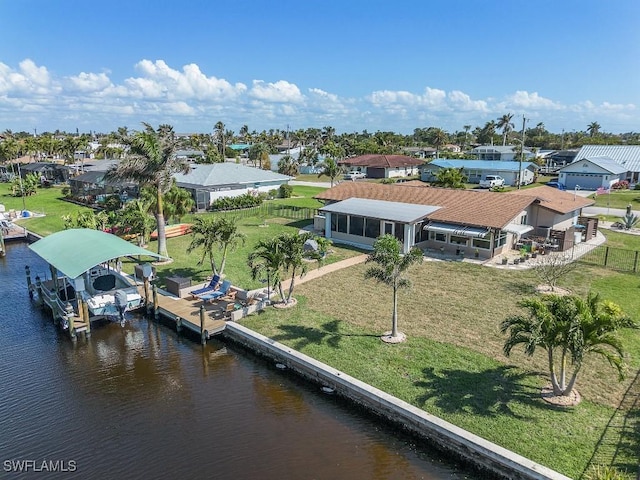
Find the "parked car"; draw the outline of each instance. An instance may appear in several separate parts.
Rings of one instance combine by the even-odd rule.
[[[501,176],[495,175],[486,175],[485,179],[481,180],[479,184],[480,188],[489,188],[500,187],[505,185],[505,180]]]
[[[345,174],[344,177],[345,180],[354,180],[364,178],[366,178],[366,174],[360,171],[350,171]]]

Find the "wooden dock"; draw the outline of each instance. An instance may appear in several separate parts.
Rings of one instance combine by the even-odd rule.
[[[220,301],[216,302],[204,302],[198,299],[186,299],[173,296],[156,289],[145,291],[145,285],[138,286],[140,294],[146,301],[148,313],[152,313],[155,318],[163,317],[175,323],[178,332],[185,328],[201,336],[201,340],[203,344],[212,336],[223,331],[226,325],[226,317],[235,307],[235,302]]]

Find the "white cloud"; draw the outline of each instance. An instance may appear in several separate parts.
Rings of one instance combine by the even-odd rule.
[[[255,79],[244,83],[231,83],[227,80],[206,74],[199,65],[191,63],[174,69],[163,60],[140,60],[134,67],[134,74],[116,81],[108,69],[97,72],[83,71],[60,78],[28,58],[14,67],[0,62],[0,123],[13,130],[73,129],[84,126],[88,130],[107,130],[119,124],[137,128],[143,120],[153,124],[172,123],[178,132],[186,126],[202,125],[195,131],[209,131],[216,121],[222,120],[231,128],[239,129],[245,123],[254,129],[284,128],[288,123],[293,128],[321,127],[329,124],[339,131],[381,130],[407,133],[418,127],[435,126],[454,131],[466,124],[479,126],[510,111],[545,123],[550,128],[585,128],[585,120],[596,120],[605,127],[612,124],[621,131],[637,129],[638,109],[635,104],[585,101],[568,104],[546,97],[538,93],[519,90],[507,95],[474,99],[462,90],[447,90],[426,86],[422,91],[394,90],[377,90],[360,97],[345,97],[318,87],[306,87],[304,95],[298,86],[283,79],[273,82]]]
[[[262,80],[253,80],[253,86],[249,92],[250,96],[257,99],[268,102],[283,102],[301,103],[304,101],[304,97],[296,85],[283,80],[280,80],[274,83],[266,83]]]

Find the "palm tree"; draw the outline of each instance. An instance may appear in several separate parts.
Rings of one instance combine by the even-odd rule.
[[[315,252],[311,251],[305,251],[304,246],[306,241],[313,238],[313,234],[307,233],[301,235],[296,233],[283,233],[277,237],[278,241],[278,247],[283,259],[282,266],[284,272],[291,275],[290,283],[286,298],[283,299],[285,304],[289,304],[294,290],[296,275],[301,277],[305,275],[307,271],[307,264],[305,260],[313,258],[319,259],[319,255]]]
[[[587,132],[589,132],[589,137],[593,137],[597,136],[599,132],[601,127],[598,123],[594,121],[589,124],[587,128]]]
[[[191,194],[185,189],[178,187],[174,181],[170,189],[165,193],[164,198],[165,209],[167,218],[177,222],[179,222],[183,216],[191,212],[195,206],[195,202]]]
[[[172,174],[179,172],[188,173],[190,167],[187,161],[176,158],[175,153],[177,146],[175,135],[171,127],[167,125],[159,125],[157,132],[149,123],[143,123],[145,130],[135,133],[130,139],[130,155],[106,173],[105,179],[125,180],[136,181],[141,185],[155,187],[157,196],[155,213],[156,217],[158,234],[158,253],[164,257],[168,257],[166,242],[165,222],[162,196],[168,191],[172,184]]]
[[[289,176],[294,177],[298,175],[298,163],[292,156],[287,154],[282,157],[278,162],[278,173]]]
[[[465,184],[468,178],[463,174],[463,169],[462,167],[458,169],[454,168],[443,168],[438,170],[435,175],[436,179],[435,183],[439,186],[446,188],[450,188],[461,189],[465,188]]]
[[[436,158],[440,157],[439,156],[439,152],[440,148],[446,144],[448,140],[448,136],[443,130],[439,128],[434,128],[431,133],[431,140],[433,145],[436,149]]]
[[[188,255],[194,250],[198,248],[202,248],[202,254],[200,260],[196,263],[201,266],[208,257],[213,275],[217,273],[214,251],[217,239],[216,238],[218,225],[218,221],[215,217],[209,216],[204,217],[196,217],[191,228],[192,239],[187,249]]]
[[[217,140],[218,147],[218,151],[224,162],[225,154],[225,124],[219,120],[214,127],[214,134]]]
[[[390,335],[391,341],[397,341],[405,337],[398,332],[397,323],[398,319],[397,304],[398,302],[397,295],[399,288],[409,288],[411,284],[410,280],[403,274],[413,265],[422,262],[423,256],[422,251],[416,248],[412,248],[407,254],[402,255],[402,246],[398,239],[391,235],[388,234],[378,237],[373,246],[374,250],[367,258],[366,263],[374,262],[378,266],[373,266],[368,268],[365,273],[365,279],[372,278],[393,288],[393,293],[392,331]]]
[[[343,169],[341,165],[340,167],[334,158],[327,158],[323,164],[323,170],[318,174],[318,178],[324,175],[330,178],[331,187],[335,186],[334,185],[335,179],[343,173]]]
[[[126,203],[125,207],[121,214],[119,223],[122,230],[126,233],[135,234],[138,240],[138,244],[141,246],[147,245],[154,225],[153,218],[149,215],[150,205],[149,201],[143,198],[139,198]]]
[[[284,299],[282,287],[281,276],[284,263],[284,258],[280,250],[280,241],[278,237],[267,240],[260,240],[257,244],[253,252],[249,255],[247,264],[251,270],[251,275],[253,280],[262,279],[266,274],[268,294],[270,294],[270,286],[272,285],[282,299]]]
[[[499,118],[498,119],[496,126],[498,129],[502,129],[503,133],[503,146],[505,146],[508,133],[512,131],[515,126],[511,121],[514,114],[508,113]]]
[[[222,276],[225,268],[227,253],[236,249],[240,244],[244,245],[246,241],[246,235],[238,230],[237,222],[235,218],[228,218],[222,217],[217,222],[214,238],[219,247],[222,251],[222,257],[220,263],[220,267],[217,273]]]
[[[586,300],[576,296],[545,295],[541,298],[533,298],[522,300],[519,304],[528,311],[527,315],[511,315],[501,323],[501,332],[509,335],[503,347],[504,354],[509,356],[514,346],[523,345],[526,356],[533,356],[537,347],[543,348],[547,354],[549,372],[554,395],[559,396],[570,396],[585,356],[592,352],[603,356],[616,368],[622,379],[624,353],[621,342],[616,333],[621,327],[638,327],[632,320],[623,314],[619,306],[607,301],[602,301],[598,295],[589,293]],[[569,381],[567,382],[567,364],[570,361],[574,368]]]
[[[468,136],[468,134],[471,128],[471,125],[467,125],[469,124],[465,125],[464,124],[463,128],[465,132],[465,146],[469,145]]]

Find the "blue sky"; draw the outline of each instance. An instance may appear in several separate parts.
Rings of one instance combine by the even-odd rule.
[[[588,124],[596,120],[606,132],[640,131],[640,2],[636,0],[540,0],[536,2],[459,0],[368,0],[195,1],[115,0],[106,2],[59,0],[0,0],[0,130],[108,132],[123,126],[138,130],[142,122],[172,124],[177,132],[210,132],[218,120],[237,132],[243,124],[254,130],[334,126],[338,133],[367,130],[411,133],[414,129],[435,126],[451,132],[463,129],[463,125],[478,126],[512,112],[518,130],[525,115],[531,127],[541,122],[552,132],[586,130]]]

